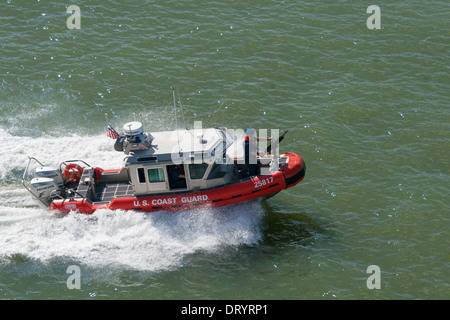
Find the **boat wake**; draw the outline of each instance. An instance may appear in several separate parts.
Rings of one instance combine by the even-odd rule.
[[[249,245],[256,244],[261,238],[260,228],[262,215],[260,203],[249,203],[225,209],[205,209],[173,213],[161,212],[144,214],[140,212],[100,210],[91,215],[72,213],[65,216],[50,214],[43,209],[33,208],[0,207],[0,260],[13,256],[20,255],[28,259],[35,259],[45,263],[61,258],[94,267],[123,267],[141,270],[155,271],[179,267],[187,255],[197,252],[215,253],[228,246]]]

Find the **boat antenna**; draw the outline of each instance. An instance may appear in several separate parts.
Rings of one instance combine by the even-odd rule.
[[[177,139],[179,152],[180,156],[182,155],[182,151],[179,144],[179,140],[178,123],[177,114],[176,101],[175,90],[172,86],[173,95],[174,107],[175,114],[176,126]]]
[[[179,105],[180,105],[182,114],[184,127],[187,129],[185,130],[189,130],[186,125],[185,117],[184,112],[183,106],[182,105],[181,100],[178,89],[177,88],[177,93]]]

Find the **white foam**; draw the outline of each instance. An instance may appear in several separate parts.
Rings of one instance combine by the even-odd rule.
[[[45,165],[56,167],[62,161],[67,160],[80,159],[85,161],[92,166],[102,167],[106,169],[121,168],[123,160],[123,155],[113,149],[114,140],[105,135],[90,136],[70,135],[57,137],[53,136],[31,137],[16,136],[12,135],[4,129],[0,128],[0,135],[3,141],[0,151],[0,178],[5,179],[13,170],[18,171],[23,170],[28,161],[28,156],[35,157]]]
[[[41,209],[33,209],[14,208],[8,216],[21,219],[10,220],[5,224],[0,219],[0,257],[3,258],[17,254],[44,262],[57,258],[67,258],[75,260],[82,264],[97,267],[127,267],[135,269],[155,271],[180,266],[185,256],[195,252],[216,252],[227,246],[234,246],[244,244],[256,244],[260,239],[261,207],[256,202],[223,209],[206,209],[174,213],[162,212],[145,214],[140,212],[100,210],[91,215],[71,213],[63,217],[53,215]]]

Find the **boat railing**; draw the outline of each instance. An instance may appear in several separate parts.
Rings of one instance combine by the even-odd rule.
[[[92,167],[90,165],[83,160],[66,160],[62,162],[61,162],[59,166],[60,173],[61,172],[63,172],[62,167],[64,165],[66,165],[66,167],[68,163],[78,162],[82,162],[84,164],[88,167]]]
[[[64,197],[60,194],[60,190],[56,190],[51,193],[52,201],[53,204],[54,199],[59,199],[63,200],[63,204],[66,200],[73,201],[73,200],[77,194],[83,200],[87,200],[87,196],[88,195],[84,196],[77,191],[71,188],[67,188],[67,192],[69,192],[72,196]],[[33,192],[26,184],[25,180],[28,174],[28,172],[31,162],[33,161],[37,162],[40,166],[44,166],[39,160],[33,157],[28,156],[29,160],[23,174],[22,179],[22,184],[25,188],[27,190],[39,201],[44,205],[45,208],[49,206],[43,201],[35,194]],[[80,162],[84,163],[87,167],[91,166],[83,160],[65,160],[60,165],[60,172],[63,164],[67,165],[67,163],[76,162]]]
[[[26,175],[27,177],[29,167],[31,163],[33,160],[37,162],[39,165],[43,166],[43,165],[40,161],[33,157],[28,156],[29,160],[27,165],[24,171],[22,178],[22,184],[25,188],[27,190],[38,200],[45,206],[43,207],[47,207],[47,204],[42,201],[37,195],[33,193],[31,189],[26,185],[25,181]]]

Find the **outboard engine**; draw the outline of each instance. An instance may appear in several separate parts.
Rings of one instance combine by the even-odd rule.
[[[37,167],[34,173],[34,177],[30,183],[30,190],[33,195],[33,198],[43,207],[50,207],[51,204],[56,191],[57,191],[63,186],[64,182],[60,171],[56,168],[48,167],[40,166],[42,167]]]
[[[62,186],[64,183],[64,181],[60,171],[58,169],[50,167],[45,167],[41,166],[41,167],[36,168],[34,175],[36,178],[41,177],[49,178],[54,179],[56,183],[58,186]]]
[[[51,206],[52,200],[52,194],[59,189],[56,180],[52,178],[44,177],[36,177],[31,180],[30,186],[30,190],[34,198],[42,207],[47,208]]]

